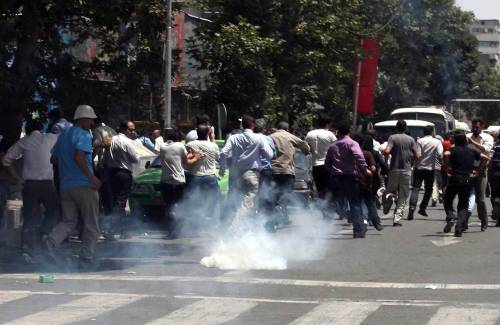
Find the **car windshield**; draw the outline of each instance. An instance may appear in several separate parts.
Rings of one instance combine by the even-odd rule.
[[[388,137],[393,134],[397,133],[396,128],[395,126],[388,126],[384,127],[376,127],[376,133],[378,138],[385,137],[383,136]],[[409,135],[416,139],[424,136],[424,127],[420,126],[410,126],[406,128],[409,134]]]
[[[436,134],[443,135],[446,133],[446,124],[445,117],[441,115],[437,114],[427,113],[418,113],[414,112],[412,113],[404,113],[392,114],[391,117],[396,120],[402,119],[409,120],[420,120],[433,123],[435,126]]]

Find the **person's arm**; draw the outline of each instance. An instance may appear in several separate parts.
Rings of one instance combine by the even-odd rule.
[[[390,138],[388,139],[386,148],[384,149],[384,153],[387,157],[388,156],[391,154],[392,150],[393,146],[394,148],[394,143],[392,137],[388,137]]]
[[[195,152],[191,147],[187,147],[187,151],[186,162],[187,165],[192,165],[204,157],[204,154],[200,152]]]
[[[262,137],[261,136],[260,143],[260,151],[262,156],[266,159],[272,159],[274,156],[274,151],[270,144]]]
[[[77,149],[75,151],[74,157],[77,165],[82,172],[89,180],[95,188],[95,189],[99,189],[102,185],[102,182],[94,175],[93,174],[90,169],[89,169],[85,160],[85,156],[87,153],[81,150]]]
[[[450,163],[451,153],[450,151],[446,151],[444,152],[443,167],[445,172],[449,175],[450,173]]]
[[[307,142],[301,139],[294,135],[291,134],[290,133],[293,146],[299,149],[306,155],[310,153],[310,148]]]
[[[369,176],[373,175],[372,174],[370,170],[364,157],[364,155],[358,143],[354,142],[351,146],[351,150],[356,164],[362,172]]]
[[[233,138],[229,137],[225,144],[220,153],[220,157],[219,161],[220,167],[219,172],[220,176],[224,176],[225,169],[227,168],[227,158],[231,158],[232,156]]]
[[[2,160],[3,165],[7,167],[12,165],[13,162],[18,159],[22,157],[24,151],[22,145],[20,141],[17,141],[13,146],[9,148],[8,152],[5,155]]]
[[[415,141],[413,139],[412,144],[412,149],[414,157],[414,160],[417,161],[420,159],[421,155],[421,153]]]
[[[328,173],[330,174],[332,173],[332,169],[333,151],[334,149],[330,146],[327,152],[326,159],[325,157],[325,162],[324,166]]]

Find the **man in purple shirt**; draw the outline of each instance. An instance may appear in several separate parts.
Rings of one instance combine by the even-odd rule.
[[[357,178],[357,169],[369,175],[370,175],[363,153],[358,143],[350,138],[351,127],[346,123],[338,128],[338,140],[333,143],[328,150],[325,162],[325,167],[330,175],[330,187],[333,195],[333,199],[337,208],[342,201],[346,199],[349,203],[350,209],[350,215],[353,226],[353,238],[365,238],[366,228],[362,217],[360,193]]]

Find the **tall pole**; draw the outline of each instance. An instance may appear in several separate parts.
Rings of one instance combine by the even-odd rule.
[[[357,123],[358,115],[359,97],[360,89],[360,82],[362,65],[362,61],[363,60],[359,59],[356,69],[356,78],[355,91],[353,105],[353,125],[352,123],[353,132],[356,132]],[[361,47],[363,47],[363,43],[364,41],[362,39],[361,43]]]
[[[163,116],[164,124],[164,128],[171,128],[172,126],[171,116],[172,110],[172,95],[171,91],[172,87],[172,55],[171,40],[172,32],[171,34],[172,26],[171,18],[172,14],[172,0],[166,0],[167,8],[166,26],[165,49],[164,57],[165,65],[165,75],[164,86],[165,90]]]

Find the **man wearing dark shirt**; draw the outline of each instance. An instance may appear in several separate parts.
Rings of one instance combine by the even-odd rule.
[[[476,150],[467,147],[467,140],[466,136],[463,132],[457,131],[454,136],[454,140],[455,146],[445,153],[445,168],[451,176],[444,196],[444,206],[446,214],[446,219],[447,223],[444,229],[444,233],[449,233],[452,229],[456,220],[455,237],[461,237],[467,218],[468,202],[472,186],[471,176],[474,168],[474,162],[479,160],[488,161],[488,156],[480,153]],[[453,213],[453,200],[458,195],[457,217]]]

